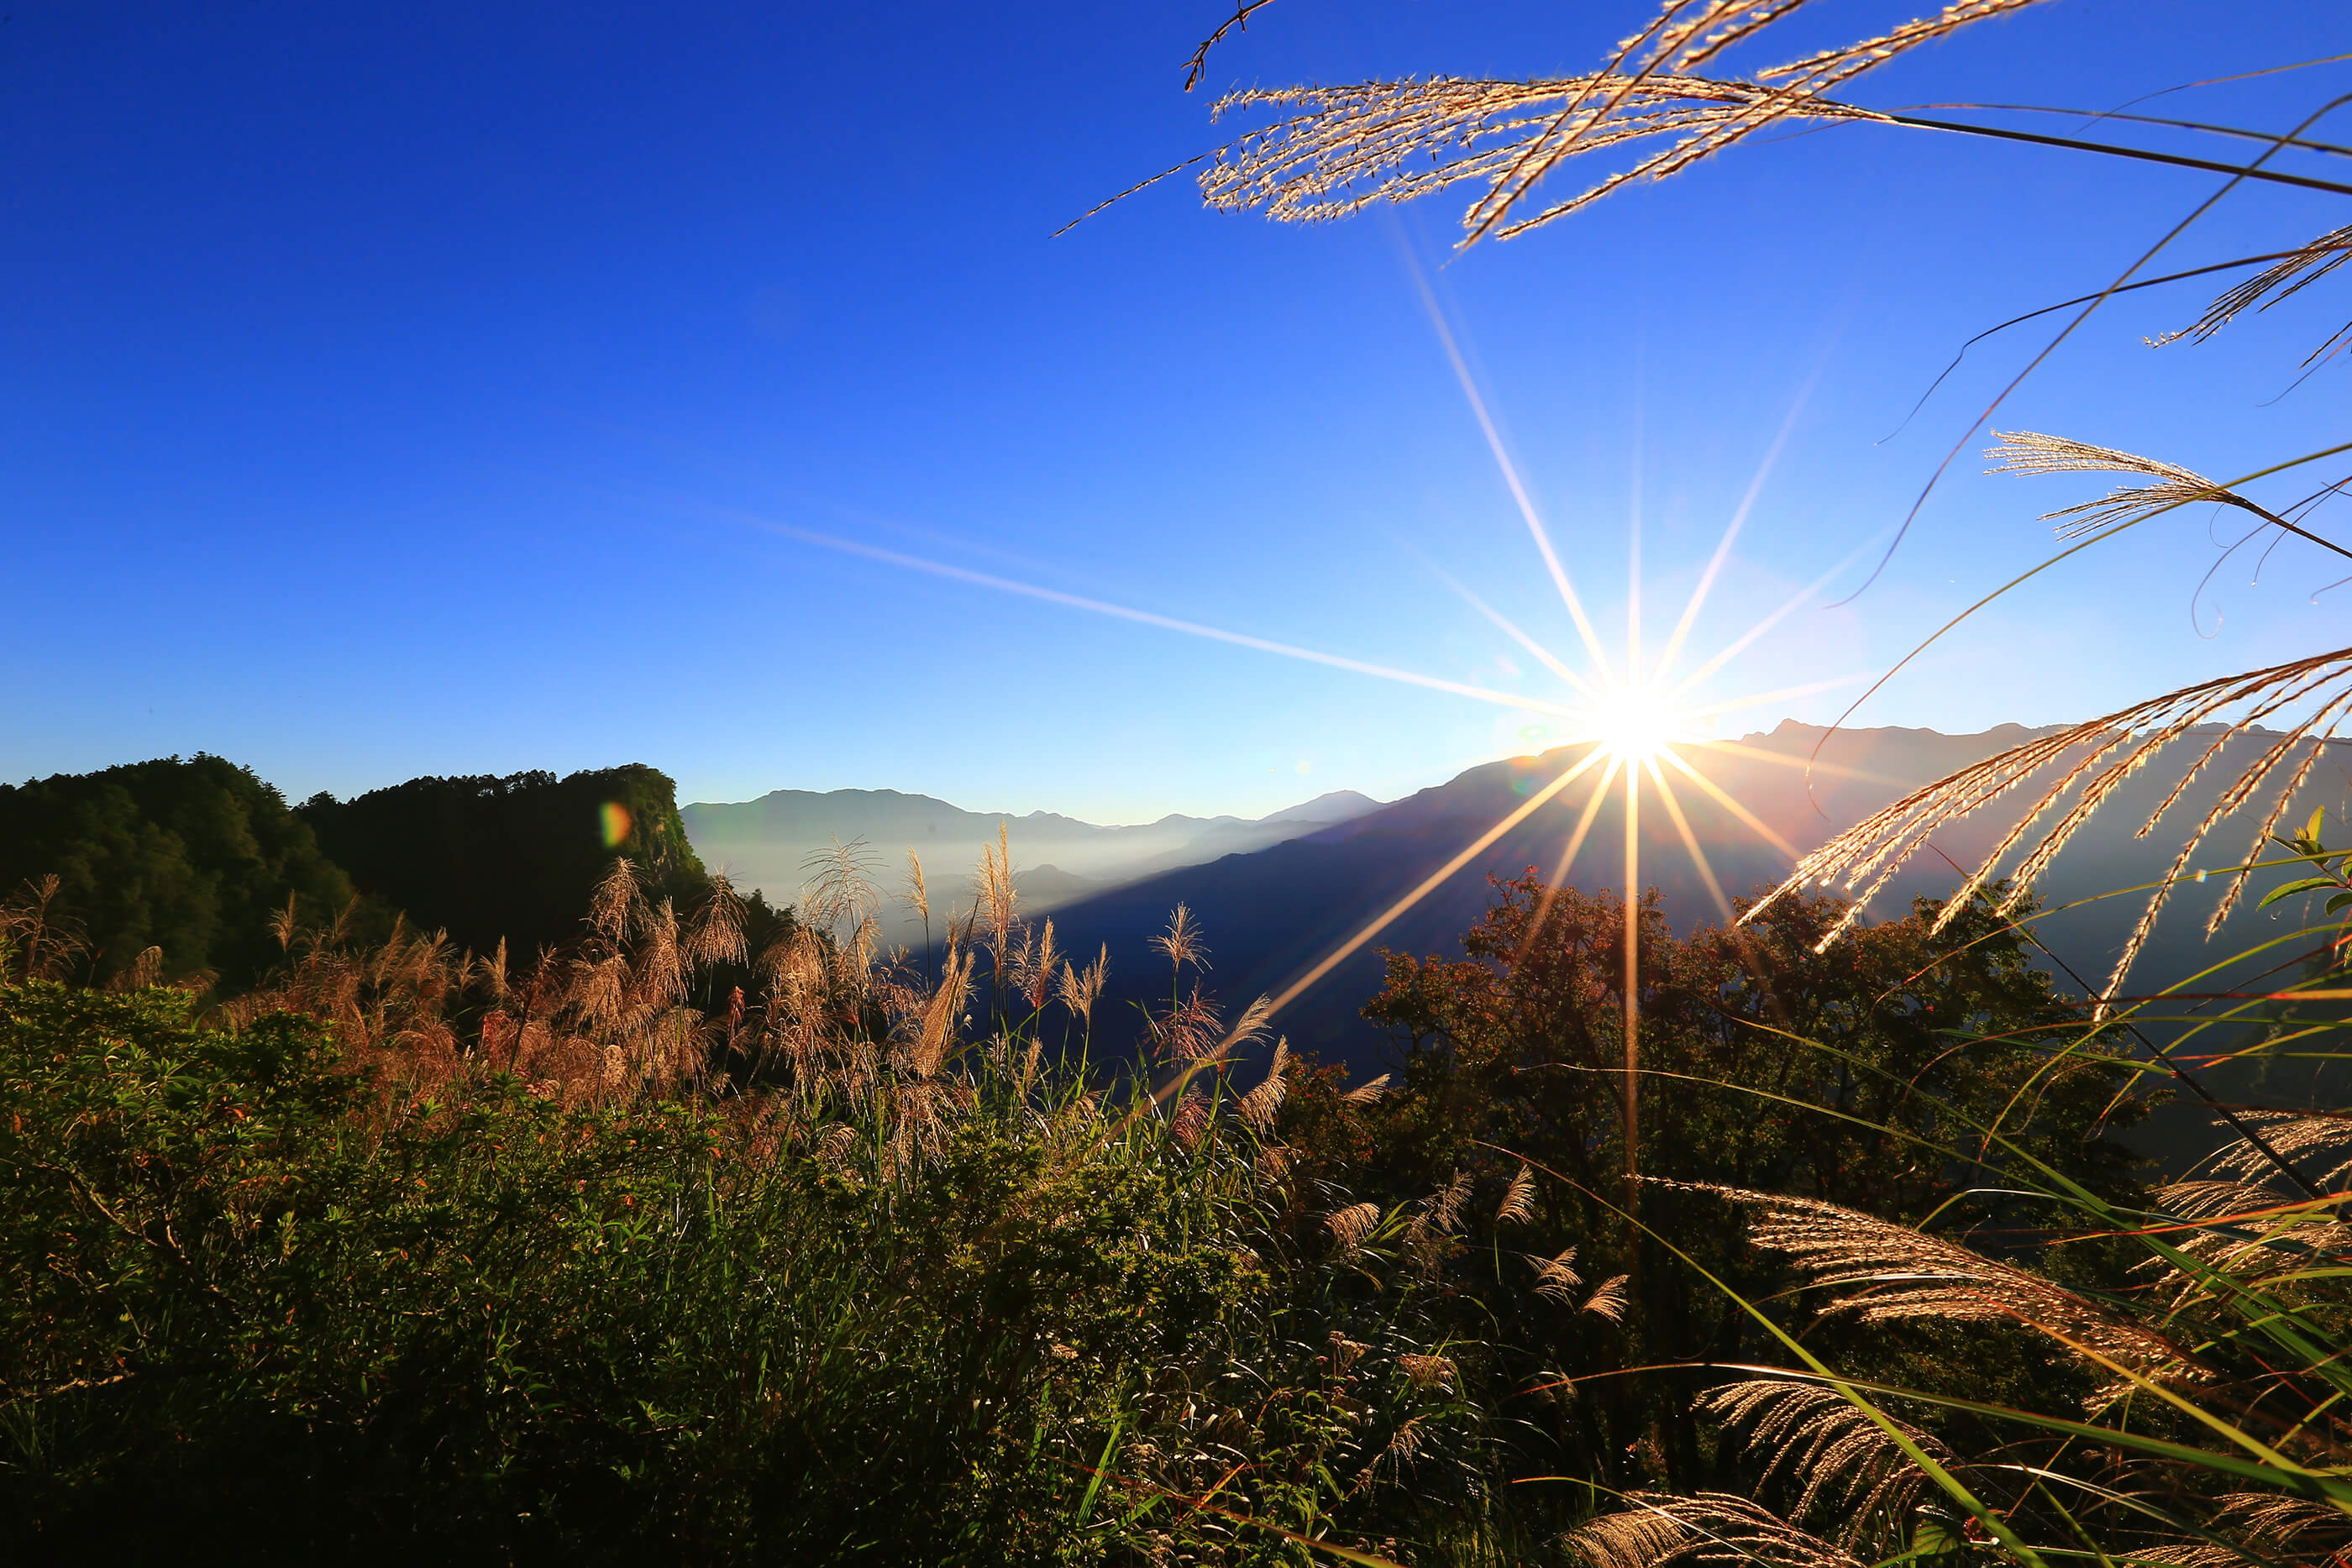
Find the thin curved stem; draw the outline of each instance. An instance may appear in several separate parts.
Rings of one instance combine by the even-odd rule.
[[[2128,114],[2116,111],[2099,111],[2027,104],[1976,102],[1941,102],[1907,105],[1905,110],[1964,110],[2033,113],[2078,118],[2092,121],[2108,120],[2176,128],[2266,142],[2279,141],[2273,133],[2197,121]],[[2290,137],[2282,145],[2352,158],[2352,147]]]

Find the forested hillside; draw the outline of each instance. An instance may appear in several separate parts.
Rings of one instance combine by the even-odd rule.
[[[0,895],[52,875],[58,879],[50,907],[89,944],[89,964],[100,979],[125,972],[151,947],[161,949],[163,974],[175,977],[213,970],[226,985],[247,982],[279,954],[268,927],[290,894],[315,910],[341,911],[354,897],[353,881],[320,847],[310,825],[289,810],[278,791],[249,770],[215,756],[141,762],[0,788]],[[381,923],[369,910],[368,927]]]
[[[507,776],[425,777],[341,801],[324,793],[303,802],[297,814],[315,831],[320,847],[361,888],[404,912],[417,926],[444,931],[458,946],[487,954],[502,939],[519,955],[572,937],[588,895],[616,857],[626,857],[646,872],[654,884],[677,894],[698,891],[706,876],[681,823],[671,778],[654,768],[634,764],[564,776],[532,770]]]
[[[624,857],[662,897],[698,899],[709,881],[682,830],[669,777],[643,764],[576,773],[419,779],[341,801],[323,793],[290,810],[278,790],[245,768],[202,754],[0,787],[0,897],[68,936],[79,957],[76,977],[102,984],[140,967],[141,977],[205,982],[226,996],[247,989],[284,956],[289,901],[294,925],[335,922],[351,940],[381,940],[399,919],[418,935],[440,934],[455,947],[488,956],[503,943],[519,957],[574,939],[592,889]],[[755,900],[755,920],[776,918]]]

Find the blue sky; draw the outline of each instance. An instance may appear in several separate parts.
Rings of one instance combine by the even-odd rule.
[[[1652,637],[1664,632],[1781,431],[1787,436],[1692,645],[1702,655],[1885,532],[1983,401],[2042,340],[2022,330],[1978,350],[1919,417],[1882,444],[1964,337],[2007,316],[2098,287],[2216,187],[2215,176],[1921,132],[1854,128],[1759,144],[1513,243],[1451,254],[1457,204],[1435,202],[1306,229],[1209,212],[1174,179],[1054,238],[1070,216],[1220,137],[1179,68],[1225,5],[73,5],[20,0],[0,30],[0,776],[17,779],[200,748],[247,762],[295,797],[432,774],[653,762],[696,800],[861,785],[1108,820],[1274,808],[1333,787],[1393,796],[1544,736],[1542,716],[1209,641],[896,563],[897,556],[1438,677],[1557,699],[1558,685],[1446,584],[1449,576],[1565,653],[1574,640],[1423,304],[1423,277],[1604,635],[1622,636],[1630,520],[1639,515]],[[2081,717],[2171,685],[2338,643],[2352,590],[2311,602],[2330,558],[2291,545],[2252,586],[2242,554],[2190,609],[2215,551],[2203,512],[2155,522],[2001,602],[1874,698],[1856,721],[1958,729]],[[2205,345],[2151,350],[2141,340],[2194,317],[2205,286],[2147,291],[2094,319],[1997,422],[2153,453],[2222,476],[2334,442],[2347,407],[2340,365],[2266,408],[2343,314],[2341,277]],[[2340,5],[2321,0],[2055,0],[1870,77],[1852,97],[1880,106],[1958,99],[2104,108],[2176,84],[2347,49]],[[1876,673],[1950,613],[2049,552],[2042,511],[2090,497],[2098,481],[1987,479],[1971,455],[1867,595],[1831,609],[1854,568],[1709,685],[1717,699]],[[1588,68],[1647,5],[1283,0],[1213,58],[1211,87],[1424,72],[1522,75]],[[2267,189],[2235,196],[2168,252],[2178,267],[2291,245],[2344,222],[2341,197]],[[2168,98],[2147,110],[2281,130],[2352,83],[2343,65]],[[1858,685],[1768,702],[1726,728],[1833,717]],[[1791,47],[1857,34],[1910,10],[1839,0]],[[2160,134],[2148,144],[2225,158],[2234,144]]]

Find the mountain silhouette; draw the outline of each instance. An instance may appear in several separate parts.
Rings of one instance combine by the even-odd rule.
[[[1062,946],[1084,954],[1108,944],[1113,978],[1098,1013],[1098,1040],[1134,1002],[1169,996],[1167,967],[1148,947],[1179,902],[1188,905],[1210,946],[1209,987],[1232,1013],[1256,996],[1276,994],[1582,758],[1581,748],[1483,765],[1383,808],[1269,847],[1172,870],[1060,904],[1055,913]],[[1717,747],[1685,748],[1717,788],[1790,849],[1805,852],[1915,789],[2048,731],[2011,725],[1964,736],[1906,727],[1825,731],[1793,722]],[[1459,937],[1491,902],[1489,878],[1534,868],[1551,881],[1591,788],[1580,779],[1528,815],[1286,1008],[1276,1026],[1297,1047],[1362,1066],[1382,1061],[1390,1046],[1358,1013],[1381,984],[1381,949],[1459,956]],[[1684,820],[1680,826],[1646,784],[1636,813],[1641,885],[1655,888],[1678,930],[1723,918],[1723,905],[1781,882],[1791,858],[1712,795],[1668,767]],[[2228,740],[2147,837],[2134,836],[2179,777],[2161,764],[2129,779],[2076,836],[2039,884],[2047,907],[2155,881],[2238,770],[2278,737],[2252,731]],[[2250,895],[2210,946],[2202,927],[2219,886],[2181,890],[2131,977],[2135,992],[2189,976],[2223,954],[2299,924],[2288,904],[2258,913]],[[1903,915],[1915,895],[1945,896],[1994,846],[2031,799],[2021,793],[1943,831],[1871,902],[1871,918]],[[2053,967],[2062,988],[2102,987],[2142,907],[2143,894],[2106,898],[2046,916],[2033,927],[2082,983]],[[1622,784],[1601,800],[1585,843],[1561,880],[1589,893],[1625,886]],[[2290,822],[2316,806],[2340,807],[2352,782],[2352,749],[2331,745],[2299,792]],[[2242,861],[2263,808],[2257,803],[2226,819],[2195,862],[2218,868]],[[1715,888],[1685,847],[1684,826],[1704,854]],[[1011,839],[1016,867],[1026,862],[1019,823]],[[2258,873],[2258,891],[2288,874]]]

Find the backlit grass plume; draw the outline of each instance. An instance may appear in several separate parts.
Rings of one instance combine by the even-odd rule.
[[[1826,1518],[1846,1548],[1871,1551],[1897,1538],[1930,1483],[1892,1436],[1834,1390],[1785,1380],[1755,1379],[1722,1385],[1701,1396],[1697,1407],[1719,1420],[1727,1434],[1763,1459],[1759,1483],[1786,1482],[1798,1492],[1789,1512],[1797,1519],[1818,1513]],[[1949,1468],[1958,1461],[1943,1445],[1926,1431],[1906,1425],[1904,1434]]]
[[[2191,326],[2153,340],[2159,345],[2183,340],[2205,341],[2248,308],[2267,310],[2352,259],[2352,225],[2326,233],[2252,277],[2223,292]],[[2336,330],[2305,359],[2305,365],[2325,359],[2352,340],[2352,323]]]
[[[1467,180],[1484,187],[1463,215],[1467,239],[1511,237],[1581,208],[1633,182],[1667,178],[1760,131],[1794,120],[1874,120],[1895,123],[1895,117],[1823,96],[1871,69],[1978,21],[2023,9],[2039,0],[1961,0],[1932,16],[1739,78],[1700,76],[1701,68],[1807,5],[1806,0],[1672,0],[1641,30],[1622,42],[1600,70],[1580,77],[1520,81],[1443,78],[1234,91],[1217,101],[1219,116],[1267,108],[1287,117],[1218,152],[1200,182],[1209,204],[1294,221],[1346,215],[1375,201],[1407,201]],[[1544,178],[1570,158],[1654,141],[1664,141],[1578,194],[1527,210]]]
[[[1864,1568],[1864,1560],[1780,1519],[1751,1500],[1732,1493],[1709,1491],[1685,1496],[1643,1492],[1629,1497],[1632,1509],[1602,1515],[1570,1532],[1565,1545],[1587,1568],[1668,1568],[1674,1564],[1769,1565],[1772,1568]]]
[[[1943,905],[1937,929],[1954,919],[1969,896],[1998,876],[2014,851],[2032,837],[1999,908],[2012,912],[2074,835],[2127,780],[2184,740],[2189,754],[2169,791],[2137,829],[2146,838],[2232,740],[2244,737],[2261,747],[2193,825],[2147,902],[2106,983],[2108,996],[2118,991],[2193,854],[2224,819],[2259,799],[2266,802],[2242,862],[2234,862],[2206,927],[2217,930],[2241,898],[2246,878],[2352,704],[2352,647],[2189,686],[2015,747],[1910,793],[1801,858],[1793,874],[1749,911],[1750,919],[1801,886],[1834,884],[1856,893],[1855,901],[1820,941],[1822,951],[1860,918],[1866,904],[1937,831],[2031,786],[2035,791],[2027,809]],[[2256,727],[2284,714],[2287,727],[2276,733]],[[2035,838],[2035,826],[2055,810],[2059,815]]]

